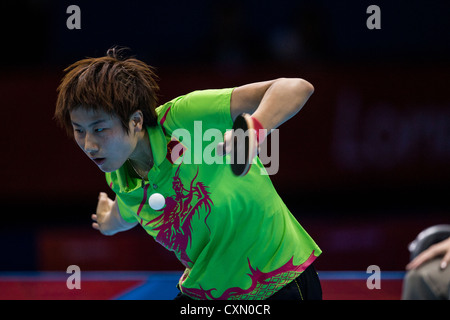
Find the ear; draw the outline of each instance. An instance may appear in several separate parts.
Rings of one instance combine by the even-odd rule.
[[[130,130],[135,132],[139,132],[143,130],[144,126],[144,118],[143,114],[141,110],[136,110],[130,117]]]

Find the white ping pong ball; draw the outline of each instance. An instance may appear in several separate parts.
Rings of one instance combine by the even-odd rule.
[[[165,199],[163,195],[159,193],[153,193],[149,198],[149,203],[150,207],[154,210],[161,210],[165,205]]]

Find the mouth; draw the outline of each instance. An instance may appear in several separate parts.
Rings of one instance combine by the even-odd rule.
[[[101,166],[106,160],[106,158],[91,158],[91,160],[95,162],[98,166]]]

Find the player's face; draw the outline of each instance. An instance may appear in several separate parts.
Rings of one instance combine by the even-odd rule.
[[[103,111],[95,111],[82,108],[76,108],[70,114],[71,119],[74,131],[74,136],[78,145],[93,162],[104,172],[111,172],[120,168],[128,158],[135,148],[137,143],[136,135],[131,131],[127,134],[118,117],[112,116]]]

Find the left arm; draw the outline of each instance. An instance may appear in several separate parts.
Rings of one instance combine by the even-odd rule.
[[[233,122],[240,113],[247,112],[257,119],[268,132],[272,129],[276,128],[299,112],[314,91],[314,87],[307,81],[299,78],[282,78],[274,80],[254,83],[238,87],[232,92],[230,109]]]

